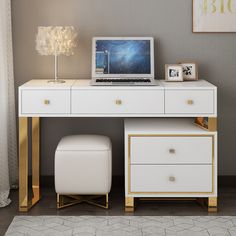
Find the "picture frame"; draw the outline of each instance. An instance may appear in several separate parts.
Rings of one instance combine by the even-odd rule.
[[[192,32],[195,33],[236,33],[236,0],[192,0]]]
[[[171,82],[176,82],[183,81],[183,70],[181,65],[177,64],[166,64],[165,67],[165,80]]]
[[[206,130],[208,130],[208,117],[197,117],[196,119],[195,117],[195,122],[194,123],[198,126],[205,129]]]
[[[183,80],[186,81],[194,81],[198,80],[198,67],[197,63],[193,62],[182,62],[178,63],[182,66],[183,72]]]

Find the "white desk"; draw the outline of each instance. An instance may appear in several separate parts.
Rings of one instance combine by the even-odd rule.
[[[208,117],[208,126],[211,131],[216,131],[217,105],[217,88],[213,85],[203,80],[192,82],[180,82],[174,83],[161,81],[157,81],[157,86],[147,87],[97,87],[89,85],[90,80],[66,80],[66,83],[60,84],[47,83],[47,80],[32,80],[19,87],[19,168],[20,176],[19,207],[20,211],[28,211],[40,198],[39,174],[40,124],[40,118],[47,117],[144,117],[148,118],[155,117]],[[28,192],[28,119],[32,117],[32,180],[33,198],[29,201]]]

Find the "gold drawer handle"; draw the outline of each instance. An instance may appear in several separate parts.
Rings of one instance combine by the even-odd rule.
[[[122,104],[122,100],[118,99],[115,101],[116,105],[121,105]]]
[[[50,100],[45,99],[44,102],[45,105],[49,105],[50,104]]]
[[[194,101],[190,99],[188,100],[187,101],[188,106],[189,105],[193,105],[194,103]]]
[[[176,153],[175,149],[171,148],[170,150],[169,148],[169,153],[171,154],[175,154]]]
[[[175,182],[176,178],[174,176],[170,176],[169,179],[170,182]]]

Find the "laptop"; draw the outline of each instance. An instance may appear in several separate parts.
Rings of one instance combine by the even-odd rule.
[[[154,78],[154,41],[152,37],[94,37],[92,43],[92,76],[91,85],[98,86],[156,86]]]

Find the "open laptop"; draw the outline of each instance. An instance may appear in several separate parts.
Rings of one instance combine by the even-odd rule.
[[[102,86],[145,86],[156,85],[154,78],[154,41],[152,37],[94,37],[92,44],[92,78],[91,85]]]

